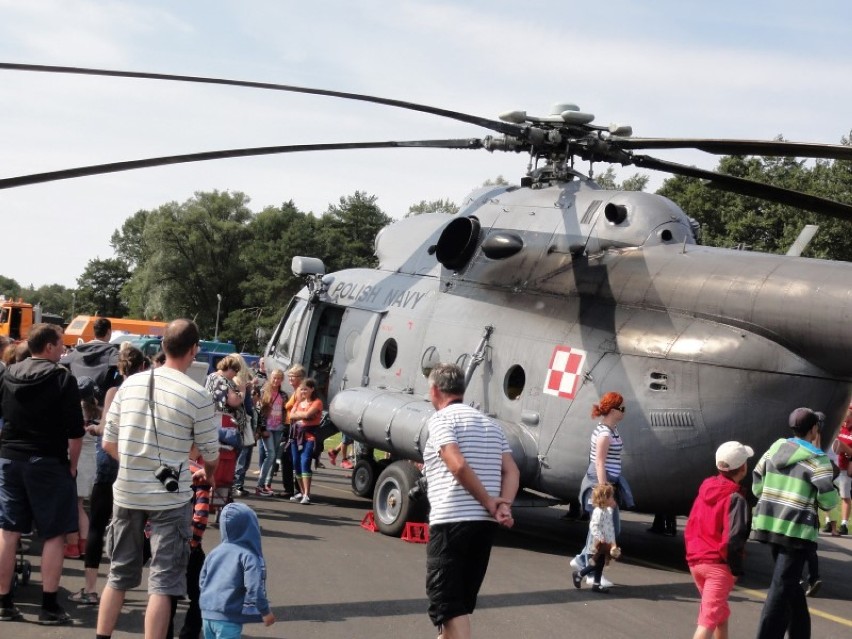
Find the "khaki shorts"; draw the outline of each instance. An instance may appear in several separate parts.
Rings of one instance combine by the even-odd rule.
[[[841,498],[846,499],[850,499],[850,490],[852,487],[852,478],[847,474],[846,470],[841,470],[840,473],[834,482],[838,489]]]
[[[114,507],[112,520],[107,531],[106,550],[111,561],[107,585],[117,590],[126,591],[137,587],[141,584],[146,521],[150,523],[151,560],[149,568],[148,593],[181,597],[186,595],[186,572],[190,548],[191,503],[173,509],[158,511],[147,511]]]

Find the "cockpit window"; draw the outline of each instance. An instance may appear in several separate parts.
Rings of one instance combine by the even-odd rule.
[[[285,320],[276,342],[274,352],[274,356],[285,360],[288,362],[293,360],[293,349],[297,335],[298,321],[303,315],[307,302],[304,300],[298,300],[296,304],[292,306]]]

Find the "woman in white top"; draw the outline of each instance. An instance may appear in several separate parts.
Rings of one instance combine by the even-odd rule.
[[[601,398],[598,404],[593,405],[591,416],[598,421],[590,439],[589,465],[581,494],[592,493],[585,488],[606,484],[619,485],[621,479],[623,443],[618,430],[618,425],[622,421],[626,409],[623,396],[616,392],[607,392]],[[570,563],[575,570],[582,571],[587,565],[594,541],[589,534],[586,545],[579,555],[575,556]],[[613,520],[616,535],[621,527],[617,505],[613,510]],[[603,577],[600,586],[607,588],[614,585]],[[588,510],[590,505],[584,499],[581,505]],[[594,580],[589,576],[590,586]]]

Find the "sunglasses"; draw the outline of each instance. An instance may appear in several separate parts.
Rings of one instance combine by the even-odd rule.
[[[622,406],[613,409],[625,414],[626,407],[622,405]]]

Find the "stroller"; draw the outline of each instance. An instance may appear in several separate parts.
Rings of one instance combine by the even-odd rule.
[[[210,499],[210,515],[214,516],[214,520],[218,522],[218,512],[226,505],[233,501],[233,486],[236,464],[241,444],[241,436],[239,427],[229,414],[217,413],[217,417],[221,418],[221,424],[219,430],[219,437],[220,445],[218,463],[214,476],[214,482],[215,486],[211,492]]]

